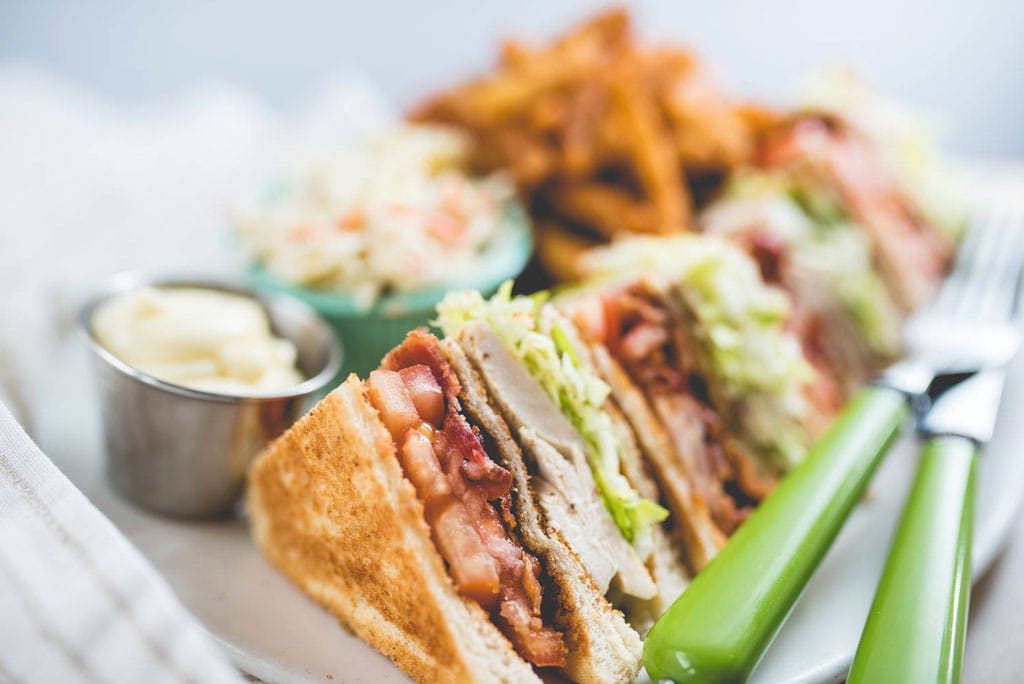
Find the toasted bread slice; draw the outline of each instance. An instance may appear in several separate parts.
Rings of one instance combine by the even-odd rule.
[[[612,390],[613,396],[625,414],[660,487],[661,496],[671,511],[676,531],[685,547],[688,564],[693,572],[701,570],[725,544],[726,537],[713,521],[706,504],[696,496],[689,483],[689,476],[681,460],[677,458],[670,438],[641,391],[603,345],[594,343],[591,348],[595,365]]]
[[[362,383],[353,375],[261,454],[250,471],[247,499],[253,537],[266,556],[289,578],[368,643],[386,655],[418,682],[540,682],[533,669],[519,655],[476,603],[459,596],[431,539],[421,504],[395,456],[393,441],[365,396]]]
[[[634,600],[624,597],[624,609],[630,623],[643,638],[654,623],[682,593],[688,585],[691,575],[683,560],[687,554],[681,536],[675,532],[675,521],[670,517],[664,524],[653,527],[651,555],[645,561],[658,590],[655,596],[646,600]],[[622,460],[623,474],[640,495],[649,500],[658,501],[662,499],[660,489],[652,475],[629,423],[614,400],[609,401],[608,411],[611,415],[621,447],[620,456]]]
[[[690,574],[682,560],[687,555],[681,534],[675,533],[676,521],[672,517],[663,524],[654,527],[651,542],[651,553],[645,562],[658,589],[657,595],[645,600],[635,600],[623,596],[626,613],[631,625],[643,636],[653,624],[685,589],[690,579]],[[604,406],[614,425],[623,474],[640,496],[652,501],[661,501],[663,497],[649,462],[645,459],[633,429],[623,412],[623,407],[614,393]],[[579,357],[583,359],[601,375],[595,348],[582,339],[575,326],[567,321],[563,331]]]

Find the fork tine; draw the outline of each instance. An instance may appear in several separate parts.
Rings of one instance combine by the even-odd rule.
[[[948,278],[934,304],[916,313],[908,320],[906,328],[908,347],[935,369],[945,372],[973,371],[1007,362],[1017,348],[1019,337],[1014,315],[1018,299],[1024,304],[1024,294],[1019,292],[1024,266],[1024,210],[1012,209],[1006,205],[990,205],[987,209],[977,212],[959,253],[953,274]]]
[[[969,229],[958,251],[956,266],[960,267],[973,261],[982,237],[986,233],[985,227],[991,225],[993,211],[991,207],[986,206],[972,212],[969,222]]]
[[[978,302],[975,317],[980,320],[993,319],[1004,319],[1010,317],[1013,313],[1022,267],[1024,263],[1024,218],[1017,212],[1007,212],[1000,223],[1000,231],[1005,240],[1000,246],[1000,254],[1003,258],[985,271],[983,275],[983,283],[979,285],[981,301]]]
[[[957,252],[955,265],[939,292],[932,306],[932,310],[945,312],[951,315],[963,312],[977,282],[978,276],[981,270],[978,266],[984,254],[988,253],[998,234],[994,227],[998,218],[991,209],[986,208],[974,212],[966,238]]]
[[[1007,238],[1015,238],[1017,231],[1013,229],[1013,222],[1004,211],[995,210],[979,229],[985,231],[978,247],[969,263],[966,277],[962,283],[962,290],[952,313],[956,317],[966,320],[977,320],[980,314],[979,307],[997,283],[995,279],[1004,271],[1007,263],[1015,258],[1015,252],[1012,246],[1007,244]]]
[[[985,303],[996,295],[1002,281],[1011,276],[1021,248],[1017,243],[1021,232],[1013,215],[1004,210],[993,209],[987,220],[975,227],[981,234],[976,248],[964,264],[963,275],[955,283],[956,297],[949,314],[961,320],[980,320],[985,313],[982,309],[993,309]]]

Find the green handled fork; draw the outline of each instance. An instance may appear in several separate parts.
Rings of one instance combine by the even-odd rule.
[[[652,679],[682,682],[743,682],[749,677],[781,627],[887,451],[911,417],[917,416],[937,378],[967,375],[1004,367],[1017,351],[1020,337],[1013,322],[1024,251],[1024,220],[1010,212],[993,210],[973,221],[955,267],[933,304],[910,319],[906,333],[907,359],[890,367],[874,385],[859,392],[801,465],[788,475],[653,627],[644,644],[645,667]],[[894,560],[890,558],[852,675],[863,681],[934,681],[886,674],[901,672],[900,658],[911,654],[886,645],[887,640],[913,645],[921,668],[958,672],[968,591],[969,550],[976,442],[942,431],[924,449],[919,475],[894,544]],[[943,627],[911,639],[921,620],[932,620],[941,613]],[[912,594],[905,591],[912,583],[920,589]],[[952,553],[957,559],[937,558]]]

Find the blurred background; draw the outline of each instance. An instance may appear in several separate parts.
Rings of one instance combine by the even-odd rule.
[[[230,199],[263,184],[282,146],[317,129],[353,128],[393,104],[404,110],[425,96],[487,70],[495,61],[498,38],[511,35],[543,41],[596,12],[598,3],[582,0],[495,2],[469,0],[329,2],[325,0],[183,2],[179,0],[0,0],[0,274],[0,308],[8,335],[0,335],[0,399],[14,410],[31,434],[43,434],[44,408],[54,405],[51,388],[66,380],[51,360],[69,347],[76,303],[100,278],[124,269],[218,273],[237,258],[224,211]],[[720,82],[738,96],[775,102],[791,102],[810,72],[827,65],[850,65],[871,84],[912,107],[934,114],[945,148],[964,157],[1024,159],[1024,3],[1017,0],[866,0],[838,2],[652,0],[628,4],[644,38],[688,45],[712,67]],[[1024,631],[1019,567],[1024,567],[1024,545],[1019,534],[1006,559],[977,590],[966,662],[965,681],[1014,681],[1022,656],[1014,635]]]
[[[427,3],[380,0],[336,3],[310,0],[271,3],[236,0],[187,5],[171,0],[93,2],[78,0],[0,0],[0,64],[44,70],[121,103],[149,103],[215,84],[229,84],[265,98],[274,108],[287,112],[301,106],[328,80],[351,73],[369,78],[400,105],[407,105],[434,89],[485,69],[494,61],[496,37],[512,34],[545,39],[593,10],[595,3],[578,0],[489,3],[472,0],[445,0]],[[957,2],[866,0],[859,2],[743,1],[716,3],[668,0],[631,3],[642,31],[651,38],[681,40],[698,50],[736,94],[781,101],[799,88],[802,76],[820,64],[851,64],[881,90],[938,115],[948,149],[961,154],[1003,157],[1024,155],[1024,41],[1020,41],[1024,3],[1007,0]]]

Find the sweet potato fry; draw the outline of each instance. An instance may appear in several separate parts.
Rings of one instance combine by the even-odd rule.
[[[549,147],[544,141],[531,135],[529,129],[517,127],[505,127],[495,131],[491,138],[494,149],[501,158],[505,159],[517,182],[521,187],[529,188],[540,183],[549,177],[557,165],[557,152]]]
[[[581,258],[582,253],[600,243],[572,233],[556,223],[545,222],[538,225],[537,256],[544,270],[557,281],[570,281],[580,278]]]
[[[499,52],[499,64],[501,68],[512,68],[521,67],[527,64],[532,57],[533,51],[520,41],[512,39],[507,39],[502,42]]]
[[[592,172],[602,160],[602,155],[597,148],[601,120],[608,105],[607,93],[595,82],[589,81],[582,84],[572,99],[563,130],[562,144],[564,172],[571,177],[578,177]]]
[[[649,203],[637,199],[629,193],[616,186],[594,182],[581,185],[572,185],[554,190],[550,195],[552,204],[567,219],[573,223],[587,226],[606,238],[611,239],[624,232],[649,232],[653,226],[657,226],[658,217],[656,208]]]
[[[720,166],[724,160],[728,166],[737,165],[749,159],[752,155],[753,137],[747,123],[736,110],[725,102],[712,82],[698,70],[693,70],[686,78],[676,79],[667,83],[663,104],[665,112],[670,120],[680,156],[685,164],[699,167]]]
[[[507,40],[501,48],[497,68],[488,75],[428,100],[410,114],[415,119],[450,124],[468,131],[474,143],[470,161],[480,172],[507,168],[515,178],[537,228],[541,259],[556,274],[568,274],[570,261],[589,238],[608,240],[625,233],[662,233],[691,229],[695,189],[700,200],[710,195],[732,167],[750,158],[756,129],[768,118],[745,113],[715,87],[691,52],[672,48],[645,48],[635,39],[627,12],[620,9],[599,14],[545,46]]]
[[[624,63],[608,75],[608,86],[615,99],[630,133],[628,152],[635,165],[638,178],[657,211],[657,225],[653,227],[653,232],[667,233],[684,230],[689,222],[688,192],[683,182],[678,155],[670,134],[661,123],[660,117],[651,98],[645,96],[634,71]]]

